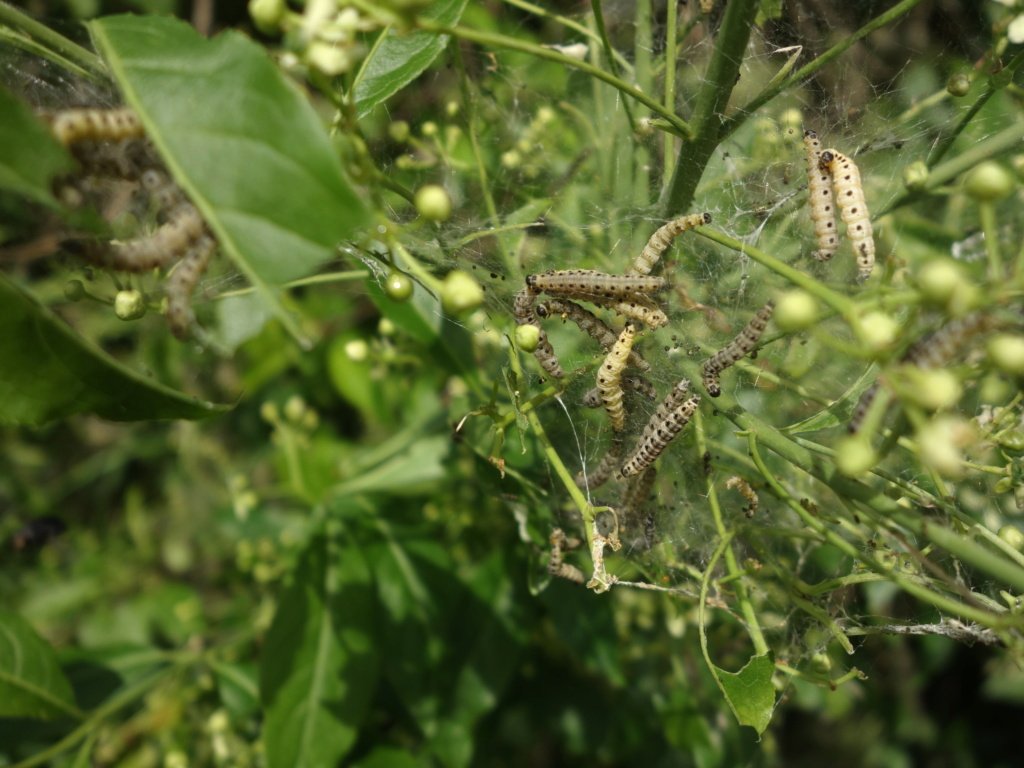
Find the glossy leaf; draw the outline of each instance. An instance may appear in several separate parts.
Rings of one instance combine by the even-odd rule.
[[[113,421],[160,419],[198,419],[222,412],[228,408],[192,398],[155,382],[114,361],[77,335],[34,298],[0,274],[0,375],[0,421],[37,424],[79,413],[93,413]]]
[[[70,155],[64,150],[30,109],[0,85],[0,187],[53,207],[58,206],[50,190],[50,181],[54,175],[71,169],[73,165]]]
[[[341,164],[322,124],[307,99],[289,83],[259,45],[237,32],[228,31],[209,41],[201,37],[184,21],[161,17],[114,16],[93,22],[92,29],[97,43],[165,162],[206,218],[221,246],[298,338],[297,326],[280,303],[278,285],[311,273],[329,257],[340,240],[368,221],[366,207],[344,177]]]
[[[263,737],[268,767],[333,768],[354,744],[377,681],[377,652],[373,635],[373,597],[369,571],[360,551],[353,546],[339,547],[322,535],[315,537],[302,556],[293,583],[282,596],[262,652],[260,692],[265,714]]]
[[[410,32],[391,28],[384,32],[364,62],[358,75],[355,90],[356,107],[360,116],[367,114],[375,106],[405,86],[421,74],[445,48],[449,37],[425,32]],[[466,5],[466,0],[436,0],[430,3],[424,16],[441,24],[450,25],[457,23]]]
[[[730,673],[715,667],[714,671],[717,681],[737,719],[740,724],[751,726],[761,735],[767,727],[775,708],[775,691],[772,681],[774,670],[774,655],[769,653],[764,655],[754,656],[738,673]]]
[[[22,617],[0,610],[0,717],[26,717],[49,719],[77,713],[70,684],[60,667],[55,651],[34,630]]]

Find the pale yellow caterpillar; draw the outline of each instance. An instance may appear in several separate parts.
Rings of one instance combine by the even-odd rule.
[[[612,475],[621,462],[622,450],[622,438],[617,438],[612,441],[610,448],[596,468],[588,475],[576,475],[575,484],[583,491],[592,490],[604,484]]]
[[[628,270],[627,274],[636,275],[648,275],[677,236],[682,233],[702,224],[711,224],[711,217],[709,213],[693,214],[677,218],[660,227],[650,238],[647,244],[636,259],[632,268]]]
[[[653,385],[647,378],[637,375],[622,375],[620,383],[623,391],[634,391],[638,392],[652,401],[656,399],[657,395]],[[583,405],[588,408],[597,408],[602,406],[602,402],[599,390],[595,387],[586,392],[583,397]]]
[[[808,130],[804,134],[804,139],[809,191],[809,201],[811,208],[811,215],[819,249],[813,253],[815,260],[824,261],[831,259],[837,248],[837,229],[831,175],[829,171],[821,166],[821,144],[814,131]]]
[[[622,400],[621,376],[626,365],[628,354],[634,343],[636,332],[632,325],[627,324],[597,373],[597,386],[611,425],[614,431],[621,432],[625,425],[625,416]]]
[[[564,299],[551,299],[536,305],[536,315],[543,319],[555,316],[559,316],[572,321],[605,349],[609,349],[618,338],[618,334],[599,318],[588,310],[574,302]],[[628,363],[644,371],[651,371],[651,366],[637,351],[631,351]]]
[[[640,295],[634,295],[620,300],[605,301],[596,299],[590,299],[601,306],[602,306],[626,317],[645,323],[653,329],[668,325],[668,318],[664,311],[648,297]]]
[[[664,288],[666,282],[664,278],[644,275],[615,275],[589,270],[550,270],[544,273],[527,276],[526,281],[528,287],[550,295],[565,298],[585,298],[592,297],[610,300],[622,299],[633,295],[654,293]]]
[[[852,160],[836,150],[828,149],[821,152],[821,168],[826,168],[832,174],[836,203],[846,227],[847,235],[851,240],[858,267],[858,281],[862,282],[870,276],[875,262],[875,247],[872,227],[863,192],[859,170]]]
[[[131,138],[140,138],[144,136],[144,130],[134,111],[129,108],[107,110],[99,109],[75,109],[56,112],[49,119],[51,130],[59,142],[67,146],[83,141],[120,141]]]
[[[143,273],[159,267],[166,267],[178,260],[206,231],[205,221],[192,205],[185,202],[172,210],[167,221],[152,234],[122,243],[111,243],[106,245],[68,241],[63,244],[67,249],[100,266],[124,272]]]
[[[664,421],[656,425],[652,432],[641,440],[631,456],[624,465],[621,472],[625,476],[634,475],[642,471],[658,458],[670,442],[688,423],[699,406],[700,400],[700,395],[693,395],[670,413]]]
[[[167,315],[170,328],[175,337],[182,341],[188,337],[190,326],[194,318],[190,305],[190,297],[198,281],[216,250],[217,242],[210,234],[203,234],[184,256],[168,279],[166,288],[168,300]]]
[[[720,351],[704,362],[702,370],[702,382],[709,395],[717,398],[721,393],[719,382],[719,376],[721,372],[741,359],[747,354],[754,350],[774,311],[774,303],[770,300],[757,312],[753,318],[734,340]]]
[[[581,585],[585,582],[585,577],[583,573],[578,567],[564,562],[563,557],[564,552],[579,547],[582,543],[580,539],[574,538],[568,538],[560,528],[555,528],[549,539],[551,550],[548,566],[548,571],[551,575],[569,580]]]
[[[517,325],[533,325],[539,329],[539,343],[533,353],[541,366],[552,378],[564,378],[564,372],[545,332],[536,317],[534,305],[538,292],[527,286],[516,295],[513,306],[513,315]]]

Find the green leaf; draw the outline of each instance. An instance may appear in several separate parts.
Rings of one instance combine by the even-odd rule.
[[[277,613],[267,636],[261,660],[261,698],[265,711],[263,738],[268,768],[333,768],[354,744],[377,682],[378,659],[373,629],[374,602],[369,571],[361,552],[354,546],[340,546],[323,535],[317,535],[303,553],[293,583],[281,597]]]
[[[714,666],[716,679],[739,723],[753,727],[759,735],[763,733],[771,718],[775,704],[775,691],[772,681],[774,670],[774,654],[769,653],[752,657],[748,663],[738,673],[731,673]]]
[[[825,408],[799,422],[780,429],[783,434],[799,434],[838,426],[847,424],[854,409],[859,401],[861,395],[877,378],[877,367],[873,365],[864,371],[854,384],[838,399]]]
[[[353,768],[418,768],[423,764],[408,752],[391,747],[376,747],[373,751],[361,760],[353,765]]]
[[[163,159],[205,217],[222,247],[297,339],[300,335],[296,324],[281,304],[278,285],[311,273],[332,254],[339,241],[369,219],[360,197],[345,179],[339,159],[318,116],[304,96],[290,84],[258,44],[232,30],[210,41],[200,37],[187,22],[163,17],[114,16],[93,22],[92,29],[97,43]]]
[[[378,104],[405,86],[421,74],[445,48],[449,37],[426,32],[408,32],[390,28],[383,33],[365,60],[356,78],[355,93],[356,108],[360,118],[368,113]],[[445,25],[453,25],[457,23],[468,0],[436,0],[430,3],[424,17]]]
[[[68,715],[78,716],[70,683],[61,669],[54,649],[40,637],[22,617],[0,610],[0,717],[26,717],[50,719]]]
[[[58,205],[51,192],[50,181],[54,175],[74,168],[69,154],[53,137],[42,122],[32,113],[31,109],[0,85],[0,188],[8,189],[51,207]]]
[[[428,491],[446,476],[444,462],[449,454],[452,443],[449,437],[436,435],[415,440],[403,450],[375,467],[363,471],[357,476],[338,485],[332,492],[335,496],[374,492],[383,492],[393,495],[420,495]]]
[[[113,421],[161,419],[198,419],[225,411],[227,407],[200,401],[157,383],[117,363],[81,338],[31,296],[0,275],[0,421],[37,424],[77,413],[93,413]]]

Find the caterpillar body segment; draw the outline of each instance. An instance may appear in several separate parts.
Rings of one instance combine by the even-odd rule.
[[[654,431],[640,441],[633,453],[623,466],[621,473],[626,477],[637,474],[645,469],[660,456],[669,443],[689,422],[699,405],[701,399],[699,395],[693,395],[677,408],[671,412],[663,422],[655,426]]]
[[[657,469],[653,466],[648,466],[645,470],[630,476],[623,492],[620,502],[620,507],[625,511],[641,509],[648,502],[657,474]]]
[[[880,381],[876,381],[863,391],[858,403],[852,412],[848,426],[848,432],[855,433],[859,431],[863,423],[863,421],[878,394],[881,385]]]
[[[733,476],[726,481],[726,489],[737,489],[747,502],[745,513],[748,518],[753,517],[759,505],[759,499],[756,493],[746,480],[738,476]]]
[[[612,442],[607,452],[593,472],[588,475],[577,475],[575,482],[580,489],[585,491],[597,488],[609,480],[621,462],[622,452],[622,438],[616,438]]]
[[[169,212],[181,205],[191,205],[187,200],[182,190],[165,174],[160,171],[151,168],[142,173],[141,180],[142,186],[156,203],[158,208],[162,211]]]
[[[551,378],[564,378],[564,372],[546,333],[541,326],[536,316],[534,305],[538,292],[527,286],[517,293],[513,305],[513,316],[517,325],[532,325],[538,328],[539,332],[538,347],[532,352],[541,366]]]
[[[142,138],[145,133],[140,121],[132,109],[128,108],[119,109],[73,109],[56,112],[49,117],[51,131],[60,143],[67,146],[84,141],[121,141],[134,138]]]
[[[774,311],[774,301],[768,301],[755,315],[748,324],[733,341],[710,358],[704,362],[702,369],[702,382],[710,397],[718,397],[721,393],[719,381],[720,373],[754,350]]]
[[[622,432],[625,426],[625,415],[622,401],[623,395],[621,384],[621,377],[636,336],[635,328],[627,324],[597,373],[597,387],[614,432]]]
[[[213,236],[205,233],[199,238],[188,252],[184,255],[174,271],[168,279],[167,288],[168,303],[167,312],[168,322],[172,332],[180,341],[186,339],[189,334],[189,327],[195,318],[190,306],[190,297],[199,279],[216,251],[217,243]]]
[[[666,284],[665,278],[642,275],[615,275],[589,270],[550,270],[544,273],[529,275],[526,279],[527,286],[533,289],[553,296],[567,298],[582,298],[593,297],[608,300],[622,299],[633,295],[654,293],[664,288]]]
[[[581,569],[571,564],[563,562],[564,551],[578,548],[582,543],[579,539],[566,537],[565,533],[559,528],[555,528],[549,538],[551,549],[547,570],[553,576],[563,578],[581,585],[585,582],[585,577]]]
[[[656,399],[656,392],[652,383],[646,377],[635,375],[622,375],[620,383],[623,391],[636,391],[651,400]],[[596,386],[586,392],[583,397],[583,405],[588,408],[597,408],[602,406],[602,402],[600,393]]]
[[[665,312],[646,296],[634,295],[625,299],[614,301],[602,301],[591,299],[596,303],[626,317],[647,324],[653,329],[668,325],[668,318]]]
[[[711,216],[708,212],[683,216],[669,222],[658,229],[651,237],[627,273],[631,275],[648,275],[677,236],[699,225],[711,223]]]
[[[642,434],[641,441],[645,440],[652,435],[660,424],[664,423],[671,413],[680,407],[685,400],[691,385],[690,381],[684,378],[679,381],[658,406],[645,427]]]
[[[821,144],[814,131],[809,130],[804,132],[804,140],[812,221],[817,239],[818,248],[813,255],[817,261],[826,261],[832,258],[837,248],[838,238],[831,174],[827,168],[823,168],[821,162]]]
[[[166,223],[159,227],[153,234],[124,242],[101,245],[94,242],[66,241],[62,244],[70,251],[101,267],[132,273],[144,273],[154,269],[169,266],[179,259],[201,237],[207,232],[205,222],[194,206],[186,203],[175,209]]]
[[[832,176],[835,193],[835,199],[843,221],[846,225],[847,236],[851,240],[858,267],[858,281],[862,282],[870,276],[875,262],[875,246],[869,213],[866,205],[859,170],[854,161],[833,148],[821,151],[821,167],[827,169]]]
[[[573,321],[576,325],[605,349],[610,349],[617,339],[619,335],[599,318],[591,312],[580,305],[566,299],[550,299],[537,305],[535,309],[537,316],[543,319],[556,316]],[[628,363],[646,372],[652,370],[650,365],[637,351],[630,351]]]

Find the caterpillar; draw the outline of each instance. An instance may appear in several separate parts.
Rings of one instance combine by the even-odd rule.
[[[774,301],[768,301],[755,315],[748,324],[733,341],[710,358],[704,362],[702,370],[702,382],[710,397],[719,397],[721,393],[719,378],[721,372],[741,359],[747,354],[754,350],[774,311]]]
[[[217,247],[216,241],[210,234],[204,234],[195,243],[182,259],[168,279],[166,288],[168,299],[167,315],[170,328],[175,337],[181,340],[187,338],[190,325],[195,318],[189,304],[191,295],[200,277],[205,270]]]
[[[636,259],[632,268],[626,272],[631,275],[648,275],[677,236],[701,224],[710,224],[712,219],[709,213],[692,214],[677,218],[660,227],[650,238],[648,242]]]
[[[625,416],[622,401],[621,377],[627,361],[628,354],[634,343],[636,332],[632,325],[627,325],[612,348],[598,372],[597,379],[597,387],[600,393],[602,402],[608,415],[613,430],[620,433],[625,427]]]
[[[550,270],[544,273],[527,276],[526,281],[528,287],[538,291],[563,298],[596,297],[609,300],[626,298],[638,294],[647,294],[656,292],[664,288],[666,282],[665,278],[642,275],[615,275],[589,270]]]
[[[654,387],[650,380],[642,376],[622,375],[620,382],[623,391],[636,391],[653,401],[657,396]],[[583,405],[588,408],[597,408],[602,406],[602,402],[599,390],[595,387],[586,392],[583,397]]]
[[[647,438],[656,431],[657,426],[664,422],[672,411],[676,410],[684,401],[690,389],[691,382],[684,378],[679,381],[658,406],[645,427],[642,434],[641,441]]]
[[[648,324],[653,330],[668,324],[668,318],[664,311],[648,297],[639,295],[635,295],[619,300],[604,301],[592,299],[597,304],[624,316]]]
[[[669,443],[690,420],[697,409],[701,399],[699,395],[694,395],[670,413],[665,420],[655,425],[651,433],[641,440],[630,457],[623,466],[621,474],[625,476],[635,475],[642,471],[660,456]]]
[[[813,130],[806,130],[804,136],[811,214],[819,249],[812,254],[817,261],[826,261],[832,258],[837,248],[837,229],[830,171],[821,167],[821,144]]]
[[[847,235],[851,240],[858,267],[858,281],[862,282],[870,276],[875,262],[875,247],[872,227],[863,192],[859,170],[852,160],[836,150],[830,149],[821,152],[820,165],[831,173],[835,190],[836,203],[846,227]]]
[[[563,557],[564,552],[579,547],[582,543],[580,539],[574,538],[568,538],[560,528],[555,528],[549,538],[551,546],[551,551],[547,569],[551,575],[569,580],[581,585],[585,582],[585,577],[581,569],[576,566],[564,562]]]
[[[622,495],[619,506],[624,510],[640,510],[647,502],[657,475],[657,469],[653,466],[649,466],[643,471],[630,476]]]
[[[588,475],[578,475],[575,479],[576,484],[582,491],[592,490],[604,484],[612,475],[621,460],[622,452],[622,440],[618,438],[613,440],[607,452],[593,472]]]
[[[731,489],[736,488],[748,503],[745,513],[748,518],[753,517],[759,505],[759,500],[757,495],[746,480],[738,476],[733,476],[726,481],[726,489]]]
[[[66,146],[85,141],[118,141],[144,137],[144,130],[136,114],[130,108],[108,109],[75,109],[60,111],[49,116],[50,129],[59,142]]]
[[[539,339],[537,348],[533,352],[534,356],[545,371],[553,378],[564,378],[564,372],[545,331],[540,326],[535,313],[534,304],[538,293],[530,287],[526,287],[516,294],[513,306],[513,317],[518,325],[533,325],[539,329]]]
[[[609,349],[616,341],[618,334],[599,318],[588,310],[572,301],[561,299],[551,299],[537,305],[535,309],[537,316],[543,319],[558,315],[565,319],[573,321],[576,325],[604,348]],[[630,351],[628,363],[646,372],[652,370],[650,365],[637,351]]]

